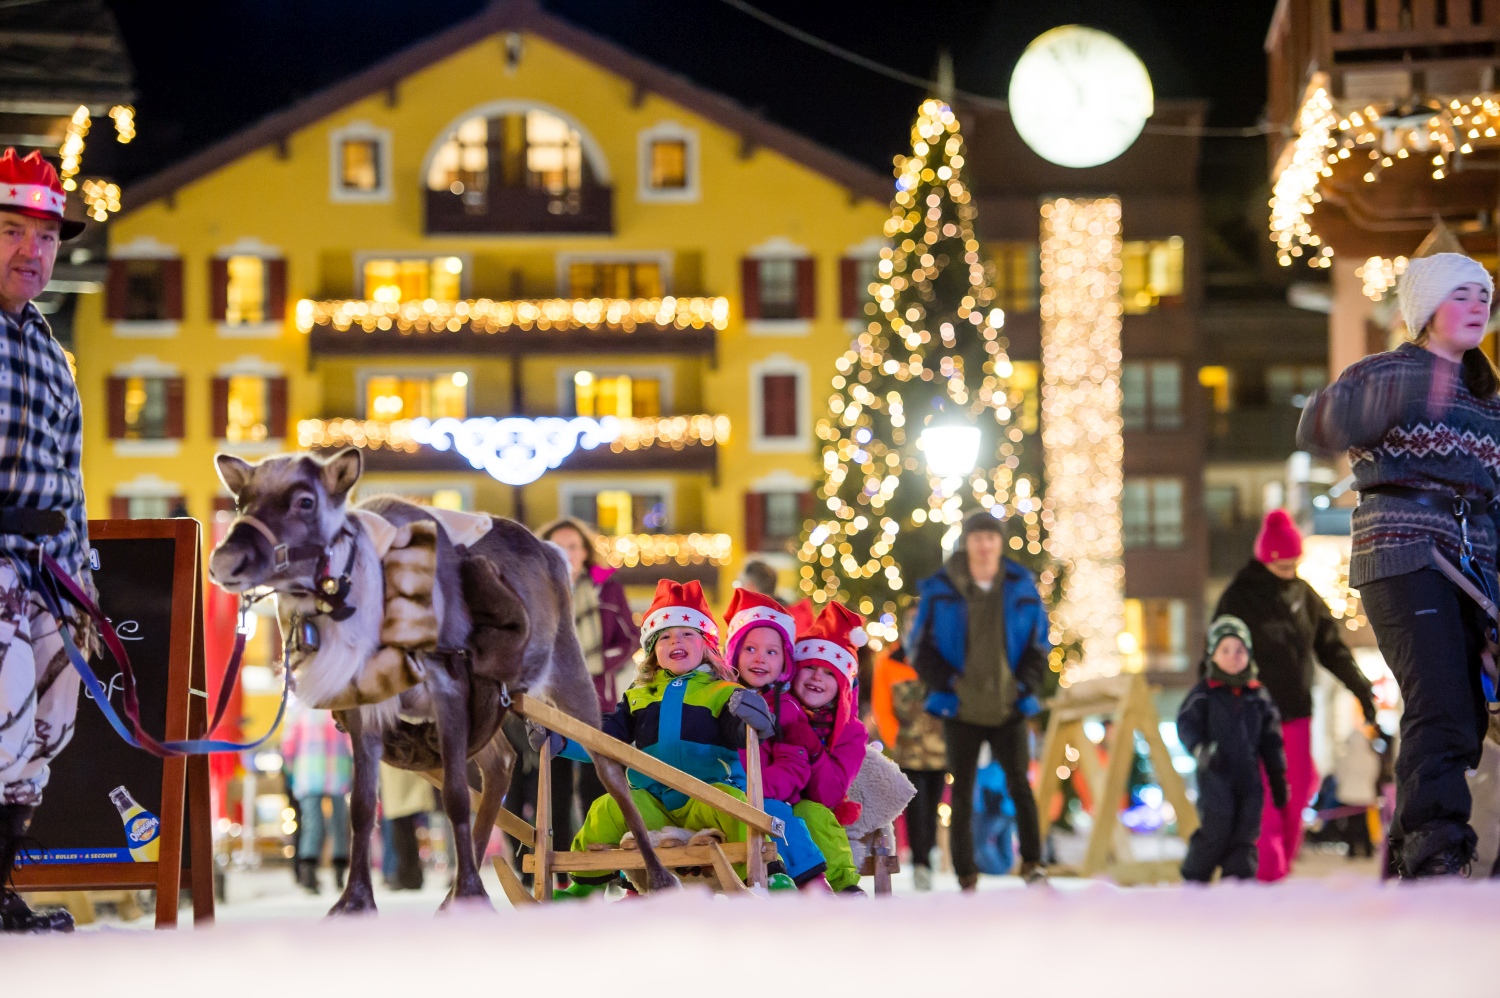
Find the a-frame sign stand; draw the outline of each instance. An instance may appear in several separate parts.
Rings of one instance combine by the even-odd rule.
[[[1054,797],[1061,791],[1064,770],[1085,780],[1083,798],[1090,803],[1093,822],[1084,863],[1080,869],[1055,869],[1054,873],[1074,873],[1087,877],[1106,874],[1123,885],[1180,880],[1177,861],[1136,862],[1129,853],[1128,834],[1119,821],[1135,754],[1135,736],[1138,732],[1148,744],[1152,767],[1165,799],[1175,809],[1177,833],[1185,842],[1197,828],[1199,819],[1159,732],[1159,718],[1147,682],[1139,673],[1123,675],[1081,682],[1061,691],[1050,703],[1051,712],[1042,753],[1037,799],[1042,837],[1047,835]],[[1108,724],[1103,761],[1084,731],[1084,721],[1095,718]]]

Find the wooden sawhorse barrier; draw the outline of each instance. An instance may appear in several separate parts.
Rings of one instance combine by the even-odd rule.
[[[592,755],[607,757],[710,806],[746,824],[746,842],[655,849],[656,854],[666,868],[712,867],[724,894],[743,894],[766,884],[766,864],[777,857],[775,846],[769,837],[777,833],[776,822],[764,811],[758,739],[753,731],[747,729],[747,802],[732,796],[538,700],[522,694],[512,694],[511,711],[582,746]],[[576,853],[551,849],[551,818],[550,751],[544,743],[539,764],[536,827],[502,808],[497,825],[506,833],[534,850],[523,858],[523,871],[533,874],[533,891],[528,893],[504,855],[494,857],[494,865],[508,899],[516,906],[551,900],[553,873],[586,870],[645,869],[641,851],[620,848]],[[742,882],[732,868],[744,863],[747,873]]]
[[[1123,675],[1080,682],[1060,692],[1049,704],[1051,713],[1043,746],[1037,800],[1041,836],[1045,839],[1050,825],[1052,802],[1061,789],[1060,769],[1073,762],[1069,750],[1077,754],[1076,767],[1087,787],[1093,822],[1084,863],[1080,870],[1056,870],[1091,877],[1105,872],[1122,885],[1165,882],[1181,879],[1176,861],[1139,862],[1128,856],[1128,834],[1119,821],[1120,806],[1125,797],[1135,754],[1135,735],[1138,731],[1147,743],[1156,780],[1176,814],[1177,835],[1186,841],[1198,827],[1199,819],[1159,732],[1159,720],[1148,685],[1141,674]],[[1110,724],[1103,750],[1108,762],[1102,764],[1093,743],[1084,734],[1084,721],[1095,717]]]

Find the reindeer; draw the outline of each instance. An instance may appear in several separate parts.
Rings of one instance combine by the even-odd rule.
[[[568,566],[561,552],[510,519],[495,517],[488,533],[468,548],[456,548],[439,528],[434,608],[440,621],[438,649],[422,661],[420,684],[382,702],[334,712],[353,743],[354,780],[351,808],[354,839],[347,885],[329,915],[375,911],[370,869],[370,845],[376,806],[379,763],[383,760],[400,768],[441,773],[443,807],[454,832],[458,871],[444,908],[459,901],[490,907],[478,868],[510,779],[514,753],[498,728],[511,692],[525,692],[597,728],[601,722],[599,705],[574,631]],[[355,511],[371,511],[398,527],[435,517],[421,506],[379,495],[350,506],[347,498],[362,474],[362,455],[351,447],[324,461],[305,454],[274,456],[253,464],[225,453],[215,456],[220,479],[235,498],[237,517],[209,560],[210,579],[237,595],[263,586],[274,589],[299,696],[310,703],[328,702],[358,674],[378,647],[383,613],[383,574],[373,541]],[[621,763],[596,757],[597,773],[642,847],[649,890],[675,887],[678,881],[655,857]],[[472,757],[484,777],[475,837],[471,831],[467,763]]]

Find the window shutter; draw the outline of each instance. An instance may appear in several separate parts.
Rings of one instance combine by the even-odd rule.
[[[211,435],[214,440],[224,440],[227,436],[229,391],[229,379],[224,377],[217,377],[212,380],[211,395]]]
[[[225,321],[227,314],[227,295],[229,279],[227,259],[214,258],[209,261],[211,320],[217,322]]]
[[[285,259],[278,258],[265,261],[267,287],[266,296],[266,321],[279,324],[285,321],[287,272]]]
[[[847,319],[859,317],[859,261],[848,258],[840,258],[841,317]]]
[[[166,409],[165,428],[165,438],[179,440],[185,438],[185,381],[182,377],[165,378]]]
[[[815,317],[816,307],[815,260],[809,257],[797,260],[796,264],[798,303],[798,317],[810,319]]]
[[[110,519],[130,519],[130,501],[128,497],[122,496],[111,496],[110,501]]]
[[[163,297],[162,316],[166,321],[181,321],[184,315],[183,304],[183,272],[182,259],[162,260],[161,267]]]
[[[766,515],[766,498],[763,493],[747,492],[745,496],[745,550],[750,553],[762,550],[764,542]]]
[[[768,438],[789,438],[798,436],[797,399],[797,374],[769,374],[763,376],[761,385],[762,399],[762,436]]]
[[[109,377],[106,382],[107,392],[107,419],[109,439],[115,440],[124,439],[126,435],[125,406],[126,379],[119,377]]]
[[[799,494],[799,499],[798,504],[799,514],[804,521],[815,516],[815,494],[811,491],[807,491]]]
[[[288,388],[287,379],[283,377],[267,378],[268,415],[268,436],[275,439],[283,439],[287,436],[288,406]]]
[[[742,290],[744,317],[748,319],[756,319],[761,317],[760,283],[760,261],[755,259],[747,258],[742,260]]]
[[[126,312],[126,260],[112,260],[108,262],[105,297],[105,319],[116,321],[124,320]]]

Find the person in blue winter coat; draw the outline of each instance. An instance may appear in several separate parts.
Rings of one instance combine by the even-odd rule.
[[[1015,807],[1008,794],[1003,768],[995,761],[979,769],[975,787],[973,820],[976,864],[981,872],[994,875],[1002,875],[1010,872],[1015,862]]]
[[[1184,881],[1207,883],[1218,868],[1224,876],[1250,881],[1256,877],[1263,799],[1268,788],[1275,807],[1285,808],[1288,795],[1285,757],[1279,715],[1272,700],[1257,678],[1249,627],[1237,617],[1226,615],[1216,618],[1209,628],[1207,675],[1191,689],[1180,710],[1176,725],[1182,746],[1197,757],[1198,805],[1201,823],[1192,836],[1181,870]],[[1262,788],[1262,766],[1267,786]]]
[[[1044,880],[1038,814],[1027,771],[1030,760],[1030,730],[1027,720],[1041,711],[1038,695],[1048,665],[1047,617],[1031,572],[1003,556],[1003,522],[986,510],[967,516],[957,550],[937,573],[918,584],[920,605],[915,626],[913,667],[929,690],[926,710],[943,719],[952,784],[951,846],[955,871],[964,890],[975,890],[979,874],[974,855],[972,812],[977,764],[981,746],[987,744],[1004,772],[1014,805],[1022,863],[1020,873],[1029,883]]]

